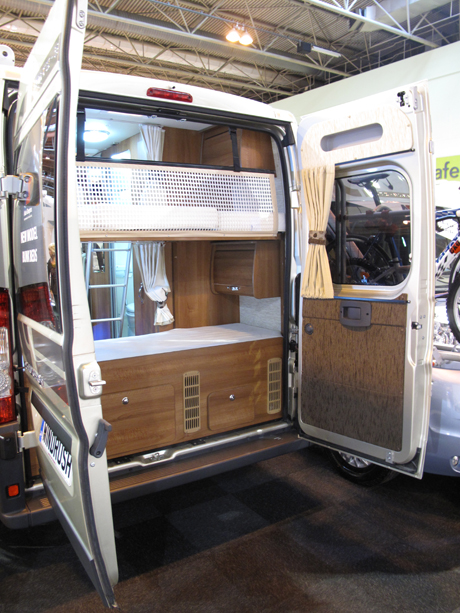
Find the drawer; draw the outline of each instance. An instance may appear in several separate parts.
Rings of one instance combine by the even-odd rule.
[[[103,394],[102,400],[103,417],[111,424],[113,428],[108,437],[107,450],[108,459],[143,451],[174,442],[176,435],[175,397],[174,388],[171,384],[147,388],[107,394]],[[128,404],[123,403],[124,398],[128,398]]]
[[[252,384],[243,386],[231,388],[211,393],[208,397],[208,426],[210,430],[224,430],[246,425],[255,419],[254,392]]]

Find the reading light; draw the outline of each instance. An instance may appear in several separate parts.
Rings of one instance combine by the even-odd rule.
[[[239,41],[240,41],[240,34],[235,26],[227,33],[226,38],[229,42],[235,43]]]

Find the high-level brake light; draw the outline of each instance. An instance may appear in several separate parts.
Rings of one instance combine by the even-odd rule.
[[[181,92],[174,90],[170,90],[152,87],[147,90],[146,95],[150,97],[172,100],[182,102],[193,103],[193,98],[191,94],[185,92]]]
[[[0,291],[0,424],[9,422],[16,419],[14,402],[14,386],[11,349],[11,339],[10,306],[8,291],[2,288]]]

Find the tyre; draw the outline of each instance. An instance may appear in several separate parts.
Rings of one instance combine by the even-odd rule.
[[[457,274],[453,282],[449,287],[448,295],[446,305],[449,324],[452,332],[458,342],[460,342],[460,274]]]
[[[380,484],[397,476],[397,473],[382,467],[376,465],[359,457],[345,453],[330,450],[329,452],[332,463],[337,472],[343,477],[357,484],[368,487]]]
[[[460,272],[460,254],[453,262],[450,268],[449,284],[449,288],[452,285],[456,277],[458,272]]]

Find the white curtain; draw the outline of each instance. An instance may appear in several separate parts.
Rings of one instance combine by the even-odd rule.
[[[333,287],[326,249],[326,232],[335,177],[335,170],[334,165],[314,168],[309,168],[302,170],[302,180],[306,204],[306,210],[309,228],[308,246],[304,271],[301,295],[305,298],[330,299],[334,297]]]
[[[164,131],[160,126],[150,125],[140,125],[140,131],[147,149],[147,158],[151,161],[162,161],[164,142]]]
[[[165,242],[143,242],[134,244],[134,250],[136,258],[140,271],[145,294],[153,301],[157,302],[157,306],[154,321],[154,325],[164,326],[173,323],[174,319],[169,309],[166,305],[167,298],[170,288],[166,273],[164,248]]]

